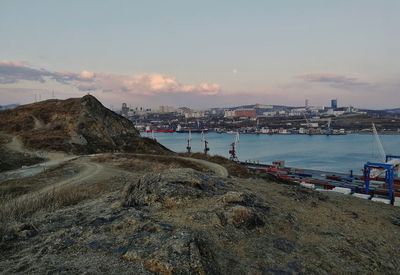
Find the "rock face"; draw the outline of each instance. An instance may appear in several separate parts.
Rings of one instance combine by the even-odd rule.
[[[138,132],[130,121],[106,108],[94,97],[89,94],[81,98],[62,100],[49,100],[33,104],[21,106],[13,110],[4,111],[0,112],[0,129],[8,133],[20,136],[26,146],[35,149],[47,149],[78,153],[114,152],[116,151],[133,152],[164,153],[168,150],[154,141],[149,139],[141,138]]]
[[[247,232],[253,232],[265,226],[265,220],[269,214],[269,207],[259,198],[252,194],[244,192],[229,191],[232,187],[225,178],[220,178],[198,172],[192,169],[172,169],[165,173],[150,173],[143,176],[135,182],[130,183],[125,189],[122,205],[128,207],[161,213],[169,209],[178,216],[170,215],[168,221],[160,222],[150,222],[141,227],[122,258],[128,261],[142,264],[147,270],[160,274],[233,274],[244,270],[237,269],[241,264],[229,267],[229,261],[235,261],[220,244],[215,235],[210,233],[208,229],[213,228],[217,234],[229,234],[229,238],[234,238]],[[180,209],[186,208],[194,202],[200,202],[197,211],[183,214]],[[201,226],[190,226],[194,224]]]
[[[136,182],[131,183],[127,188],[125,194],[125,198],[123,204],[126,206],[158,206],[176,204],[186,201],[192,198],[197,198],[214,195],[218,193],[217,184],[218,186],[218,180],[212,178],[202,173],[196,171],[192,169],[187,168],[185,169],[172,169],[167,172],[169,173],[150,173],[142,177]]]

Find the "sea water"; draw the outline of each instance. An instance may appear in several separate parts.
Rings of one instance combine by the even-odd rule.
[[[368,161],[384,161],[380,155],[376,141],[372,135],[361,134],[339,135],[334,136],[316,135],[311,136],[307,135],[264,135],[242,134],[237,147],[237,154],[240,161],[250,160],[268,164],[277,160],[284,160],[286,166],[291,167],[313,169],[327,171],[348,173],[351,169],[355,173],[360,174],[364,164]],[[210,149],[209,154],[229,157],[230,144],[234,141],[235,135],[231,134],[221,134],[210,132],[206,136]],[[186,152],[188,134],[180,133],[155,133],[154,136],[161,144],[174,151],[179,152]],[[380,136],[384,148],[387,154],[400,155],[400,135],[382,135]],[[192,152],[203,152],[204,145],[201,141],[201,134],[192,134]]]

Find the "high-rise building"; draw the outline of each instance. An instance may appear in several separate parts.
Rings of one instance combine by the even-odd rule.
[[[338,107],[337,103],[337,99],[332,99],[331,102],[331,108],[333,109],[337,109],[338,108],[337,105]]]
[[[129,108],[128,108],[126,103],[123,103],[122,106],[121,111],[121,115],[124,116],[128,116],[128,114]]]

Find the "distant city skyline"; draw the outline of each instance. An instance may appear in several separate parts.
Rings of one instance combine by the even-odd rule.
[[[225,107],[258,103],[294,106],[304,106],[306,98],[313,106],[330,106],[330,101],[337,98],[340,106],[352,105],[361,108],[382,109],[400,107],[400,30],[400,0],[346,0],[330,1],[324,0],[284,1],[176,1],[62,1],[40,0],[36,1],[2,0],[0,6],[0,105],[33,102],[35,95],[44,99],[54,96],[61,99],[82,96],[89,92],[107,106],[119,106],[124,102],[134,106],[146,106],[154,108],[160,105],[183,106],[194,108]]]

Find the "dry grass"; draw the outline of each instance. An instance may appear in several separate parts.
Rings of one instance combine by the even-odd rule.
[[[177,208],[179,204],[176,200],[177,199],[175,199],[171,197],[166,197],[163,202],[163,205],[168,209],[172,209]]]
[[[11,142],[11,137],[7,135],[5,135],[1,133],[0,134],[0,145],[3,145],[8,143]]]
[[[186,160],[178,158],[171,156],[142,156],[126,154],[113,155],[111,154],[104,154],[97,157],[96,161],[103,163],[106,162],[114,165],[118,167],[129,171],[142,172],[158,172],[170,169],[177,168],[191,168],[198,171],[205,172],[206,170],[202,165]]]
[[[86,199],[92,198],[105,191],[107,188],[105,184],[94,184],[96,185],[84,186],[68,185],[45,192],[38,191],[7,200],[0,203],[0,241],[6,232],[10,230],[11,227],[20,222],[25,222],[32,215],[40,211],[52,211],[67,206],[74,205]]]
[[[37,175],[27,178],[22,178],[12,179],[5,181],[1,182],[0,187],[0,203],[3,202],[8,201],[14,198],[25,194],[32,193],[32,194],[49,185],[49,183],[59,181],[60,179],[67,178],[76,174],[82,171],[82,167],[76,164],[70,163],[64,163],[57,167],[50,168],[43,174],[41,173]]]
[[[183,153],[185,154],[180,154],[181,156],[195,158],[204,160],[216,163],[226,168],[227,169],[229,174],[236,177],[242,178],[246,178],[250,177],[254,175],[251,171],[244,166],[237,163],[226,158],[222,156],[216,155],[211,156],[200,153],[195,153],[191,154]]]
[[[16,169],[20,168],[23,166],[27,166],[36,164],[44,161],[44,159],[33,155],[21,153],[20,152],[12,151],[0,146],[0,172]]]

